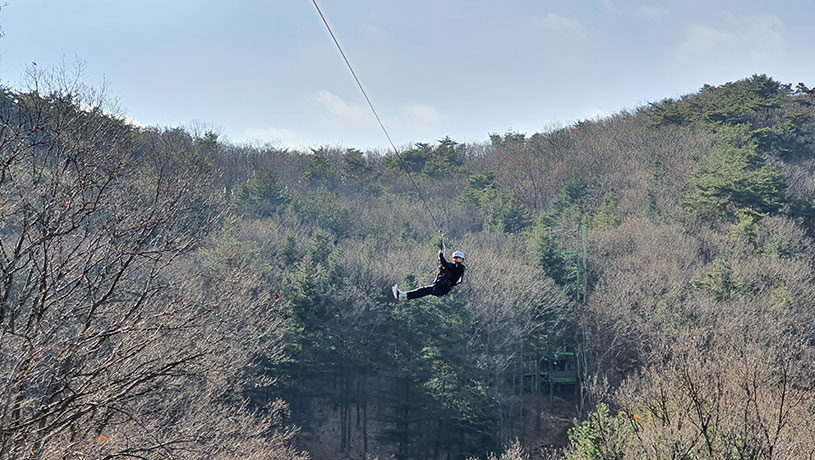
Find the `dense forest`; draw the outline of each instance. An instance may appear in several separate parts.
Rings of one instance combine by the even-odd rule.
[[[488,143],[463,144],[451,138],[408,145],[397,154],[327,146],[306,151],[224,142],[215,132],[133,126],[95,90],[41,75],[28,89],[0,88],[0,458],[56,459],[502,459],[815,459],[815,90],[758,75],[606,117],[529,135],[510,132],[490,135]],[[396,302],[389,286],[417,287],[433,280],[440,235],[433,219],[440,219],[448,248],[464,250],[468,269],[464,284],[445,297]]]

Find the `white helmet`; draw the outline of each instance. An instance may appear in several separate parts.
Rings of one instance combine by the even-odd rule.
[[[454,258],[458,257],[462,259],[465,259],[465,254],[461,251],[455,251],[452,257]]]

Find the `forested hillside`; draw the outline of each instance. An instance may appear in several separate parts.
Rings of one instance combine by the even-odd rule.
[[[0,458],[167,458],[382,459],[557,458],[570,460],[666,458],[802,459],[815,457],[815,297],[812,236],[815,231],[815,91],[758,75],[610,116],[528,136],[511,132],[491,135],[488,144],[461,144],[450,138],[410,145],[398,155],[327,146],[305,152],[224,142],[214,133],[130,126],[89,89],[39,86],[26,90],[2,89],[0,106]],[[440,237],[433,217],[440,220],[448,247],[466,252],[466,281],[446,297],[394,301],[389,286],[417,287],[433,280]]]

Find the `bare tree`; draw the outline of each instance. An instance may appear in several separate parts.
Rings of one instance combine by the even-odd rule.
[[[81,87],[52,87],[36,73],[28,92],[3,91],[0,100],[0,389],[0,458],[63,458],[73,451],[78,458],[103,457],[171,458],[245,456],[247,452],[270,456],[275,448],[287,449],[293,432],[285,431],[284,406],[269,408],[270,418],[265,424],[243,407],[239,385],[228,380],[252,354],[249,347],[226,347],[229,330],[240,330],[251,321],[226,320],[241,307],[250,312],[268,304],[268,296],[247,302],[244,290],[223,288],[208,296],[200,273],[183,264],[186,256],[199,243],[218,215],[212,159],[194,147],[191,137],[182,131],[140,131],[107,112],[101,97],[87,98]],[[235,442],[218,446],[217,442],[244,435],[253,440],[248,451]]]

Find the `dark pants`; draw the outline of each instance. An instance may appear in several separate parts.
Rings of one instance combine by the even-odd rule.
[[[411,291],[406,292],[407,299],[414,299],[422,297],[429,295],[440,296],[446,295],[451,289],[451,287],[444,283],[435,283],[435,284],[427,286],[422,287]]]

